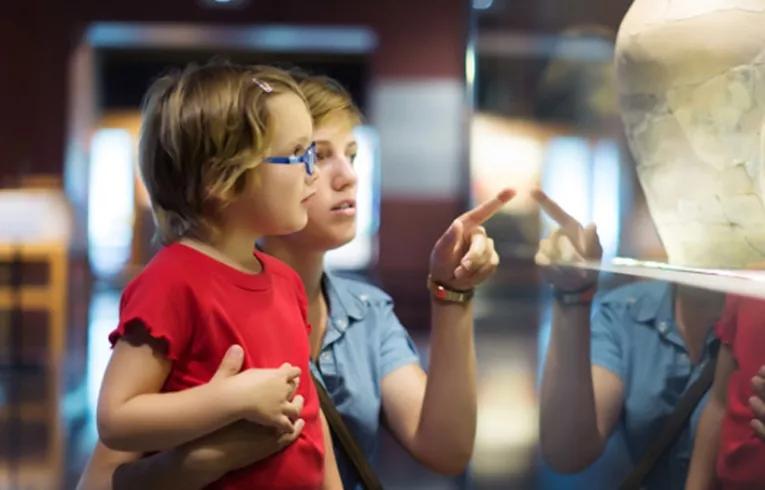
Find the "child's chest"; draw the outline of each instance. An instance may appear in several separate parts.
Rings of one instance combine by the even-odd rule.
[[[238,291],[228,291],[224,294],[208,298],[194,324],[194,334],[185,354],[173,367],[171,378],[176,378],[179,388],[197,385],[208,381],[216,371],[227,350],[233,345],[239,345],[244,349],[245,357],[242,369],[255,368],[275,368],[287,362],[307,370],[310,351],[307,325],[297,301],[293,298],[268,292],[261,294],[243,294]]]
[[[733,355],[740,369],[745,372],[753,374],[765,363],[765,301],[748,300],[742,303],[738,316],[737,326],[732,345]]]

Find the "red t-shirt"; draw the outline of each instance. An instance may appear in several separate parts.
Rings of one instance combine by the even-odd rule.
[[[727,401],[727,408],[722,424],[717,463],[717,473],[724,490],[749,490],[765,486],[765,443],[754,434],[749,422],[755,417],[749,406],[748,400],[753,394],[751,380],[765,361],[765,301],[735,296],[728,296],[722,317],[716,326],[716,332],[722,343],[729,346],[737,363],[737,367],[731,374],[728,382]]]
[[[168,346],[167,356],[172,362],[172,367],[161,391],[177,391],[207,383],[215,372],[227,349],[233,344],[240,344],[245,352],[243,368],[276,368],[287,361],[303,371],[297,392],[305,398],[305,404],[301,416],[305,421],[305,427],[297,440],[282,451],[249,467],[230,473],[210,487],[217,489],[267,488],[272,489],[315,489],[320,487],[323,477],[324,449],[317,394],[310,378],[307,303],[303,286],[299,276],[285,264],[270,256],[254,252],[264,267],[261,274],[248,274],[230,267],[184,245],[176,243],[162,249],[124,291],[121,299],[119,327],[108,336],[112,345],[119,339],[127,325],[138,321],[156,338],[164,339]]]

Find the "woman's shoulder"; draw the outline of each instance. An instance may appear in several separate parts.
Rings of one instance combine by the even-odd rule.
[[[657,301],[661,300],[668,290],[669,284],[657,281],[636,281],[631,283],[617,287],[609,291],[602,296],[601,302],[629,304],[644,300],[653,301]]]
[[[378,306],[389,305],[393,303],[391,296],[378,287],[360,278],[337,274],[337,273],[328,272],[324,274],[331,285],[340,296],[350,296],[363,303],[369,306]]]

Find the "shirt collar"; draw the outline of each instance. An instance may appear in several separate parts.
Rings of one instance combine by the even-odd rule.
[[[365,295],[361,294],[354,294],[350,288],[339,278],[326,271],[322,278],[322,285],[327,298],[329,310],[329,322],[327,334],[325,336],[325,345],[339,337],[351,324],[364,318],[367,312],[368,306]]]
[[[663,322],[669,323],[674,321],[674,311],[673,307],[674,291],[674,287],[668,283],[661,283],[655,288],[649,288],[644,290],[644,294],[628,298],[628,303],[631,303],[630,312],[634,320],[643,323],[652,323],[659,324]]]
[[[675,286],[670,283],[662,283],[656,288],[651,288],[644,294],[638,297],[627,298],[631,306],[630,311],[634,319],[639,322],[652,325],[662,336],[686,350],[685,344],[675,326],[674,306]],[[705,343],[708,349],[712,348],[716,338],[711,327]]]

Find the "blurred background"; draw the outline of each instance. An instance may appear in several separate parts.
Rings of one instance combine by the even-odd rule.
[[[380,285],[395,298],[397,312],[427,358],[429,299],[424,284],[431,245],[457,214],[504,186],[515,186],[522,194],[486,226],[503,258],[499,272],[476,300],[479,373],[479,422],[476,450],[469,474],[451,480],[423,471],[386,438],[379,468],[388,489],[612,488],[625,470],[618,438],[601,462],[582,475],[563,477],[548,471],[538,458],[538,366],[546,344],[549,297],[532,262],[538,239],[551,227],[524,191],[539,185],[580,220],[597,222],[606,253],[661,260],[663,252],[645,207],[619,121],[612,66],[614,35],[630,1],[501,0],[324,1],[194,0],[69,1],[29,0],[0,5],[0,48],[4,67],[0,82],[0,296],[0,489],[73,489],[95,442],[94,403],[109,351],[106,335],[116,324],[120,291],[156,251],[149,205],[135,168],[140,99],[152,79],[170,67],[222,57],[238,62],[295,65],[337,78],[349,89],[366,115],[366,125],[359,128],[360,154],[359,238],[330,257],[329,265]]]

